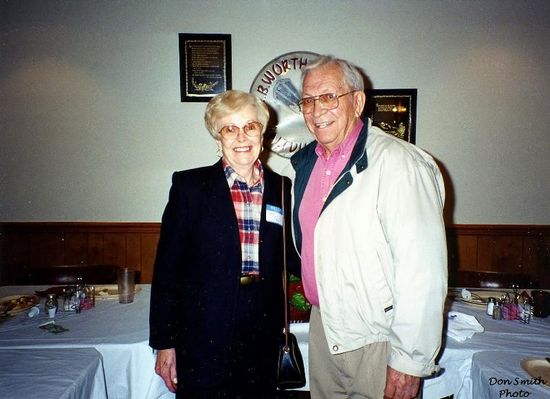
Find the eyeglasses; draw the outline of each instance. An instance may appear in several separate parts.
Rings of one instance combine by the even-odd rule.
[[[298,103],[300,110],[303,114],[309,114],[313,112],[315,105],[315,101],[319,101],[320,107],[325,110],[329,110],[337,108],[339,105],[339,98],[355,92],[358,90],[354,90],[338,95],[335,93],[325,93],[317,96],[309,97],[302,98]]]
[[[232,140],[236,139],[240,131],[242,131],[249,137],[256,137],[260,135],[264,126],[260,122],[256,121],[247,122],[242,128],[232,124],[224,126],[218,132],[224,139],[228,140]]]

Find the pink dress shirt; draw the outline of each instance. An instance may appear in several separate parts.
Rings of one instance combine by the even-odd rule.
[[[299,211],[299,217],[302,234],[301,261],[302,265],[302,281],[306,297],[311,304],[319,307],[319,300],[315,274],[314,250],[314,230],[324,204],[333,186],[349,160],[353,149],[363,125],[362,121],[358,120],[351,132],[337,148],[327,158],[324,148],[317,144],[316,151],[318,157],[305,190]]]

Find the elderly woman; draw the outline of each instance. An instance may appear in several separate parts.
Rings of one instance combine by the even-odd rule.
[[[170,390],[179,398],[273,398],[277,360],[277,341],[283,326],[282,267],[283,263],[282,207],[282,177],[264,167],[259,159],[269,114],[266,104],[252,94],[236,91],[228,91],[213,98],[207,106],[205,116],[206,127],[214,138],[222,156],[218,162],[210,166],[174,173],[168,203],[164,212],[152,283],[150,319],[150,344],[157,352],[155,369]],[[285,177],[285,217],[290,215],[290,180]],[[296,269],[297,255],[292,251],[290,262]],[[286,250],[294,250],[288,233],[289,243]]]

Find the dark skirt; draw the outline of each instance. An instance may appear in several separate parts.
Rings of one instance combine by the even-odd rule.
[[[278,338],[281,331],[266,319],[261,299],[260,283],[246,286],[242,286],[239,293],[239,306],[235,315],[236,327],[234,331],[227,332],[233,336],[228,340],[229,344],[217,356],[196,361],[205,369],[193,371],[198,375],[206,376],[203,381],[190,381],[181,375],[189,365],[179,365],[180,357],[177,358],[178,370],[178,381],[187,381],[187,383],[178,384],[177,399],[271,399],[275,397],[276,389],[276,377]],[[224,326],[211,326],[212,329],[220,329]]]

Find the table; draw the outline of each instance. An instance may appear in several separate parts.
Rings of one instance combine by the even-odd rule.
[[[521,368],[521,361],[527,357],[527,353],[517,353],[489,351],[475,353],[472,359],[471,375],[472,383],[472,396],[476,398],[483,398],[488,399],[510,397],[515,397],[537,399],[542,399],[550,397],[550,386],[546,386],[539,380],[532,377],[525,371]],[[539,358],[541,354],[532,353],[533,357]]]
[[[494,320],[484,312],[486,307],[468,304],[463,302],[448,300],[446,311],[455,311],[475,316],[478,322],[483,326],[485,331],[477,334],[463,342],[458,342],[444,335],[438,362],[442,369],[438,375],[423,380],[422,399],[438,399],[453,395],[455,399],[490,398],[478,392],[483,392],[488,380],[476,374],[485,367],[484,362],[492,356],[503,359],[503,365],[508,363],[507,373],[502,369],[501,378],[526,377],[517,360],[530,356],[543,357],[550,357],[550,316],[544,319],[538,318],[532,318],[530,324],[522,324],[518,321],[500,320]],[[289,330],[296,335],[304,361],[307,375],[308,369],[308,339],[309,323],[292,323]],[[541,390],[546,391],[544,398],[549,397],[550,387],[540,386]],[[528,398],[537,398],[535,389],[523,388],[533,393]],[[309,387],[308,381],[303,389],[308,391]]]
[[[477,364],[480,359],[485,360],[491,358],[511,359],[517,357],[524,358],[530,356],[542,357],[550,356],[550,318],[532,318],[530,324],[523,324],[516,320],[495,320],[485,313],[485,307],[473,305],[457,301],[453,301],[448,304],[448,311],[455,311],[475,316],[477,320],[484,328],[484,332],[476,334],[471,338],[463,342],[458,342],[450,338],[445,338],[438,362],[442,369],[440,374],[432,378],[425,379],[423,389],[423,399],[438,399],[453,394],[455,399],[485,398],[489,396],[479,396],[477,392],[484,391],[486,387],[482,386],[490,382],[476,374],[484,367],[483,363]],[[513,366],[511,362],[507,372],[500,374],[498,378],[513,378],[525,375],[518,362]],[[546,397],[550,392],[550,388],[541,387],[548,390]],[[537,398],[534,394],[528,398]]]
[[[4,349],[0,351],[0,363],[2,367],[0,373],[0,398],[22,398],[29,399],[56,398],[63,399],[102,398],[107,399],[106,384],[101,354],[93,348],[77,348],[73,349],[65,349],[61,352],[56,349]]]
[[[59,334],[51,334],[37,327],[49,320],[43,309],[43,298],[40,307],[40,315],[29,319],[24,311],[11,319],[0,324],[0,349],[19,349],[54,348],[59,350],[60,357],[64,352],[64,348],[94,348],[102,355],[108,398],[156,398],[174,398],[173,394],[169,392],[161,378],[154,373],[155,356],[148,344],[149,328],[148,322],[149,312],[150,285],[139,285],[133,304],[119,304],[117,299],[98,299],[94,308],[77,313],[71,312],[58,312],[54,322],[70,330]],[[0,286],[0,297],[19,294],[31,294],[48,286]]]

